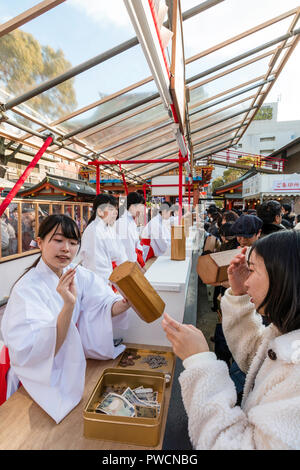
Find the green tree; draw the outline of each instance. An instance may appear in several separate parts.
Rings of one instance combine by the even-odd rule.
[[[255,157],[247,156],[241,156],[237,161],[237,162],[246,167],[244,169],[240,169],[230,168],[224,171],[223,175],[224,183],[224,184],[233,182],[234,181],[242,176],[247,171],[246,166],[250,169],[254,167],[255,167],[256,163],[257,163]]]
[[[223,173],[223,175],[216,178],[211,182],[212,193],[219,187],[226,184],[231,183],[239,178],[243,175],[244,175],[247,170],[245,169],[227,168]],[[256,159],[254,157],[248,156],[243,156],[238,159],[238,163],[242,163],[241,164],[249,167],[249,169],[254,167],[256,163]],[[219,206],[223,204],[218,201],[218,205],[216,201],[216,204]]]
[[[0,45],[0,87],[13,96],[18,96],[44,82],[59,75],[65,71],[71,68],[71,63],[67,61],[61,48],[56,51],[47,45],[43,47],[32,35],[18,29],[1,38]],[[56,119],[71,112],[77,104],[73,78],[33,98],[26,102],[30,107],[51,119]],[[4,167],[16,152],[6,152],[13,143],[0,136],[0,176],[4,177],[6,170]],[[15,119],[21,119],[16,116]]]
[[[32,88],[37,85],[57,76],[71,68],[71,63],[67,61],[61,48],[56,51],[47,45],[43,46],[30,34],[17,29],[3,37],[0,42],[0,82],[2,87],[14,96],[17,96]],[[74,77],[28,101],[28,104],[34,109],[46,115],[51,118],[57,118],[72,111],[76,105],[76,96],[74,88]]]
[[[211,188],[212,193],[219,187],[225,184],[224,180],[222,176],[220,176],[216,178],[212,181]]]

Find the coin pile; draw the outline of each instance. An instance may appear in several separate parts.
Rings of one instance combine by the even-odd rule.
[[[109,393],[113,393],[121,395],[123,394],[127,387],[126,385],[122,386],[123,385],[110,385],[108,386],[104,386],[102,393],[102,398],[106,397]]]
[[[141,362],[143,363],[147,363],[150,367],[151,369],[155,369],[167,364],[167,362],[165,358],[159,355],[149,355],[145,357],[144,357]]]
[[[119,365],[122,367],[125,367],[134,365],[135,363],[134,361],[139,359],[142,357],[136,353],[136,351],[128,349],[124,352]]]

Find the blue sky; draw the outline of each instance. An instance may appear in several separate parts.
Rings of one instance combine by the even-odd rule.
[[[126,11],[121,0],[67,0],[66,2],[23,26],[23,30],[31,33],[44,45],[48,44],[55,49],[62,48],[66,57],[74,66],[134,36],[135,34]],[[209,10],[201,15],[202,23],[199,29],[199,18],[184,22],[186,53],[187,57],[220,42],[264,21],[298,6],[300,0],[253,0],[249,1],[233,0],[226,0],[219,5]],[[99,99],[99,93],[111,93],[151,75],[139,45],[113,59],[77,77],[75,83],[79,107]],[[299,74],[300,52],[299,44],[266,100],[270,102],[279,100],[279,120],[300,119],[300,92],[297,78]],[[36,4],[38,0],[0,0],[0,21],[4,22]],[[188,69],[190,75],[210,65],[204,61],[201,66],[198,61]],[[182,11],[187,10],[200,2],[200,0],[182,0]],[[249,41],[244,44],[245,50],[255,47],[253,37],[249,37]],[[232,48],[231,54],[237,54],[241,45],[236,42],[236,48]],[[285,31],[276,26],[274,30],[275,37]],[[262,43],[269,39],[262,34],[259,38]],[[222,56],[223,50],[218,60],[226,60],[226,55]],[[246,4],[249,8],[246,15]],[[144,89],[150,90],[149,86]]]
[[[135,36],[135,31],[126,17],[127,24],[121,25],[112,23],[107,20],[102,21],[96,20],[88,14],[79,6],[75,5],[69,0],[43,15],[23,25],[22,30],[29,32],[43,45],[47,44],[56,49],[61,48],[64,52],[65,57],[70,61],[73,66],[83,62]],[[75,83],[78,105],[81,106],[99,99],[99,93],[112,93],[150,75],[150,72],[139,45],[130,50],[76,77]],[[10,0],[10,2],[0,1],[0,18],[6,20],[33,6],[34,2],[30,0]]]

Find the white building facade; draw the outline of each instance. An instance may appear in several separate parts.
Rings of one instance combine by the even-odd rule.
[[[300,173],[286,174],[259,174],[259,173],[244,181],[242,187],[242,195],[244,203],[250,203],[250,205],[256,205],[268,199],[275,199],[282,203],[285,202],[290,202],[292,205],[292,209],[296,214],[300,213]]]
[[[300,137],[300,120],[282,121],[277,121],[278,103],[274,102],[275,103],[264,104],[261,108],[243,136],[237,145],[237,149],[244,153],[250,153],[263,156],[268,156],[278,149],[284,146],[296,138]]]

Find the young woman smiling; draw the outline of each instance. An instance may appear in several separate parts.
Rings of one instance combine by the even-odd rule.
[[[58,423],[76,406],[81,399],[84,389],[86,358],[103,359],[116,358],[125,348],[124,344],[114,348],[113,337],[113,327],[116,322],[120,328],[127,328],[127,310],[130,305],[121,296],[117,296],[104,281],[92,272],[80,266],[75,267],[70,264],[76,255],[80,245],[80,232],[75,222],[68,216],[56,214],[49,216],[40,224],[37,242],[41,252],[41,256],[14,285],[3,318],[1,327],[5,345],[8,349],[10,358],[10,368],[7,375],[6,399],[16,390],[19,380],[35,401]]]
[[[228,274],[230,287],[222,298],[223,328],[228,346],[240,368],[247,374],[241,406],[236,406],[236,392],[225,362],[217,360],[214,353],[210,352],[205,338],[201,331],[190,325],[179,324],[165,314],[162,326],[173,346],[174,352],[183,360],[184,370],[179,379],[184,403],[189,420],[189,433],[193,446],[198,449],[300,449],[300,443],[300,233],[295,231],[281,231],[267,236],[255,242],[250,251],[248,261],[245,257],[246,247],[234,258],[228,269]],[[262,324],[262,315],[266,315],[270,323],[267,327]]]

